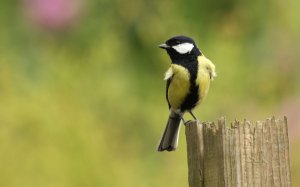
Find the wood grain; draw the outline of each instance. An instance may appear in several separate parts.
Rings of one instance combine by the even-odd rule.
[[[251,122],[248,120],[232,122],[229,128],[226,125],[225,119],[221,118],[217,123],[200,123],[196,121],[192,121],[187,124],[185,129],[186,133],[188,159],[189,179],[189,186],[192,187],[221,187],[225,186],[230,187],[258,186],[271,187],[286,187],[291,186],[290,161],[289,156],[289,143],[287,129],[287,119],[276,119],[274,117],[263,121]]]

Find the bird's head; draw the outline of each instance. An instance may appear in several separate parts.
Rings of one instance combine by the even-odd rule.
[[[197,47],[193,39],[190,38],[185,36],[174,36],[166,41],[164,44],[159,45],[160,48],[165,49],[168,53],[172,61],[181,60],[179,59],[196,58],[203,53],[197,48]]]

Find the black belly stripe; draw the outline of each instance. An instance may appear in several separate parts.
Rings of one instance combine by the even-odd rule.
[[[180,108],[182,112],[193,109],[196,105],[199,100],[199,85],[196,85],[196,81],[198,72],[198,62],[197,60],[193,60],[193,61],[184,62],[179,65],[181,65],[183,66],[189,71],[190,75],[190,87],[189,92],[185,98],[183,103],[181,104]]]

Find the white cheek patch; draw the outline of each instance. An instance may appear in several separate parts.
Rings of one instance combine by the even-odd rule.
[[[191,51],[194,47],[194,45],[190,43],[181,43],[183,44],[178,44],[178,45],[171,47],[173,48],[179,53],[181,54],[185,54],[191,52]]]

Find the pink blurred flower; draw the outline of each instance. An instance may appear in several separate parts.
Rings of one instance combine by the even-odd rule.
[[[70,27],[77,21],[79,16],[82,11],[83,5],[83,0],[23,0],[23,8],[26,16],[33,22],[39,26],[47,29],[56,30],[63,30]]]

